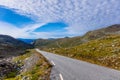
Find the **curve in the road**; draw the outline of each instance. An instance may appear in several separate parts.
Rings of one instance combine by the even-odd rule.
[[[111,69],[104,67],[100,66],[86,62],[78,60],[73,59],[66,57],[58,55],[43,51],[40,51],[39,49],[35,49],[39,52],[46,57],[49,61],[53,61],[55,65],[52,70],[54,74],[54,71],[58,71],[58,73],[61,73],[63,77],[64,80],[120,80],[120,71],[114,70],[115,69]],[[53,79],[56,80],[60,80],[58,79]]]

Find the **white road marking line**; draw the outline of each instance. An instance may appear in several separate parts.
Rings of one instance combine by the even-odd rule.
[[[51,62],[55,67],[55,64],[52,60]]]
[[[62,74],[59,74],[61,80],[63,80],[63,78]],[[52,60],[51,63],[51,64],[55,66],[55,64]],[[36,51],[40,52],[39,48],[38,50],[37,48]],[[47,59],[48,59],[48,58],[47,57]]]
[[[63,80],[63,78],[62,74],[59,74],[61,80]]]

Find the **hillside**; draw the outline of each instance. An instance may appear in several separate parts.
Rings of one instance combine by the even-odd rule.
[[[93,40],[104,37],[105,36],[111,34],[120,34],[120,25],[118,24],[110,26],[108,26],[108,27],[96,30],[87,32],[84,36],[80,36],[69,38],[70,37],[65,38],[53,39],[39,39],[35,40],[33,44],[34,44],[35,47],[38,47],[42,49],[45,48],[68,48],[76,46],[89,41],[92,40]]]
[[[91,31],[85,34],[84,36],[80,37],[75,37],[66,39],[66,43],[65,40],[64,42],[65,38],[61,39],[56,39],[56,42],[63,43],[61,44],[67,43],[66,47],[58,47],[50,46],[49,43],[43,47],[46,47],[42,50],[46,50],[46,51],[62,55],[77,59],[86,61],[97,64],[112,68],[117,69],[119,69],[120,71],[120,61],[119,63],[120,59],[120,25],[113,25],[111,26],[97,30]],[[72,46],[68,46],[72,44],[72,42],[78,43],[74,45]],[[55,44],[55,40],[50,44]],[[62,44],[61,46],[63,46]]]
[[[80,39],[81,41],[81,37],[75,37],[73,38],[62,38],[49,40],[47,39],[37,39],[34,43],[35,48],[36,47],[40,47],[41,49],[46,48],[62,48],[75,46],[81,44]],[[71,44],[70,45],[70,43],[71,43]]]
[[[0,56],[6,56],[6,57],[10,55],[17,55],[17,53],[22,53],[25,49],[30,49],[30,48],[33,48],[33,46],[22,41],[18,40],[12,37],[7,35],[0,35]],[[7,55],[7,56],[6,55]]]
[[[26,43],[22,41],[16,39],[10,36],[6,35],[0,35],[0,80],[51,80],[49,79],[51,68],[52,66],[50,64],[42,55],[34,50],[32,45]]]
[[[109,26],[104,28],[92,31],[87,32],[82,38],[83,38],[83,40],[89,41],[90,40],[94,40],[98,38],[100,38],[107,35],[112,34],[120,34],[120,24],[116,24],[116,25]]]
[[[100,39],[93,40],[85,43],[78,46],[77,46],[70,48],[60,48],[48,49],[44,49],[47,51],[58,54],[66,56],[77,59],[82,60],[83,60],[97,64],[103,65],[109,67],[116,69],[119,69],[120,71],[120,61],[119,63],[120,59],[120,35],[108,35],[110,36],[106,36]]]
[[[27,52],[25,54],[17,56],[13,58],[12,58],[11,62],[13,62],[10,64],[16,64],[17,69],[13,69],[15,70],[11,72],[7,66],[7,65],[9,62],[6,63],[5,67],[0,66],[0,67],[2,70],[0,70],[0,74],[4,73],[2,72],[5,68],[7,72],[3,74],[5,75],[0,75],[0,80],[50,80],[50,73],[52,65],[46,60],[46,58],[41,55],[41,54],[37,52],[33,49],[29,50],[27,50]]]

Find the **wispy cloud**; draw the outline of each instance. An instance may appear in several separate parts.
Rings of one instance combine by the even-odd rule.
[[[13,35],[15,37],[19,36],[21,32],[21,30],[13,25],[9,24],[10,23],[0,22],[0,34]]]
[[[3,34],[10,35],[16,38],[30,38],[28,39],[33,38],[31,39],[36,38],[34,39],[39,38],[46,38],[44,39],[51,37],[49,38],[54,38],[63,37],[60,35],[64,35],[68,33],[64,32],[60,34],[56,32],[43,32],[45,31],[41,32],[34,32],[34,30],[41,26],[45,25],[43,24],[38,24],[40,23],[36,24],[32,24],[25,26],[21,28],[19,28],[9,23],[3,22],[0,21],[0,34]]]
[[[1,22],[0,20],[0,34],[3,34],[10,35],[16,38],[40,38],[38,37],[46,38],[51,35],[48,35],[51,33],[46,33],[48,32],[44,33],[46,32],[38,32],[40,33],[33,32],[35,29],[45,24],[33,24],[26,26],[22,28],[19,28],[11,24],[5,22]]]
[[[62,21],[70,25],[66,29],[69,34],[82,34],[86,32],[87,31],[95,29],[100,28],[103,26],[112,25],[112,24],[116,24],[120,23],[120,4],[120,0],[85,0],[0,0],[0,5],[4,6],[13,10],[22,15],[28,16],[29,17],[35,20],[36,20],[37,23],[44,23],[58,21]],[[36,34],[38,34],[37,32]]]

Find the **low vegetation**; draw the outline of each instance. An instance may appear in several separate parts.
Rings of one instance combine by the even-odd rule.
[[[18,68],[19,72],[17,74],[14,72],[9,73],[9,77],[6,77],[5,80],[51,80],[49,79],[51,68],[51,66],[48,62],[42,55],[38,53],[34,50],[31,50],[27,51],[27,53],[16,57],[13,59],[14,64],[15,63],[17,63],[20,68],[19,70]]]
[[[93,63],[106,66],[111,68],[118,69],[120,70],[120,35],[114,34],[110,35],[109,35],[99,38],[98,39],[89,41],[78,46],[73,47],[69,48],[54,48],[44,49],[44,50],[58,54],[66,56],[77,59],[82,60],[83,60]]]
[[[45,39],[39,39],[34,42],[34,46],[49,52],[66,56],[77,59],[87,61],[92,63],[101,65],[112,68],[120,70],[120,24],[116,24],[116,25],[109,26],[104,28],[92,31],[87,32],[85,35],[76,37],[69,38],[69,37],[57,39],[51,39],[53,40]]]

